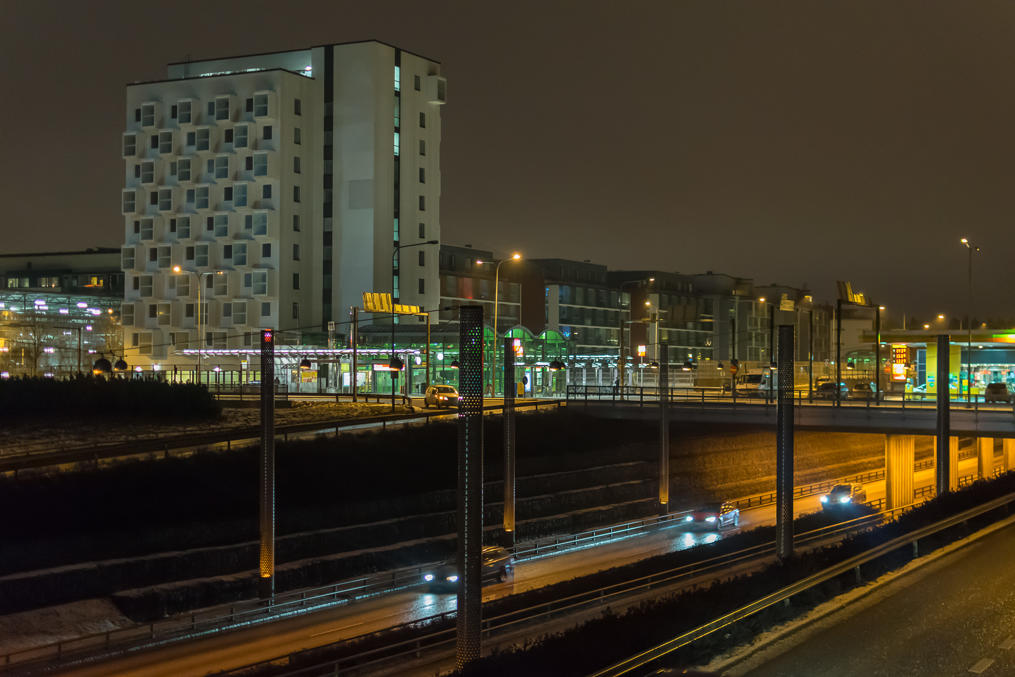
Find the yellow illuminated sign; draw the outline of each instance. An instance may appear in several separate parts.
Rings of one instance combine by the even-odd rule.
[[[412,315],[416,315],[421,314],[421,307],[417,305],[397,304],[392,304],[392,298],[391,293],[363,292],[363,307],[366,312],[388,313]]]

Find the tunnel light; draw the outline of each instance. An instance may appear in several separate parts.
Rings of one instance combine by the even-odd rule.
[[[425,582],[432,582],[434,579],[434,575],[429,573],[423,576]]]

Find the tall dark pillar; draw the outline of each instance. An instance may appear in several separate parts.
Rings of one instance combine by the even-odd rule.
[[[460,307],[459,397],[458,414],[458,453],[457,568],[458,572],[456,665],[460,669],[481,655],[481,581],[483,517],[483,311],[480,305],[465,305]]]
[[[274,591],[275,473],[274,446],[274,403],[275,391],[273,330],[261,330],[261,408],[260,485],[259,522],[260,526],[259,595],[262,599],[272,598]]]
[[[509,547],[514,546],[515,536],[515,400],[516,394],[513,339],[505,336],[504,343],[504,389],[503,420],[504,436],[503,440],[504,480],[504,495],[503,522],[505,545]]]
[[[669,364],[667,343],[659,343],[659,392],[660,414],[660,444],[659,493],[660,514],[668,514],[670,477],[669,468],[669,421],[668,412],[669,390],[668,374]]]
[[[938,335],[937,340],[937,360],[935,381],[936,385],[937,418],[936,431],[936,490],[939,497],[950,490],[949,476],[951,472],[950,435],[950,406],[949,383],[950,357],[950,343],[948,335]]]
[[[842,377],[841,372],[841,342],[842,322],[841,318],[842,308],[842,299],[837,299],[836,303],[835,318],[836,346],[836,355],[835,362],[836,372],[835,394],[835,406],[841,406],[841,381]]]
[[[777,555],[781,560],[793,555],[793,509],[794,465],[793,460],[794,428],[794,327],[790,325],[779,325],[777,432],[776,540]]]

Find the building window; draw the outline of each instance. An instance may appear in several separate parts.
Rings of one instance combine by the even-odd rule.
[[[418,281],[418,293],[420,294],[424,294],[425,290],[425,282],[424,278],[419,278]]]
[[[293,214],[292,221],[293,231],[298,232],[301,230],[300,223],[300,214]]]
[[[234,137],[234,129],[226,129],[224,133],[224,141],[229,144],[233,143]]]
[[[258,94],[254,96],[253,111],[255,117],[262,117],[268,115],[268,98],[267,94]]]
[[[301,173],[301,161],[299,156],[294,156],[293,161],[293,171],[296,175]]]
[[[262,258],[271,258],[271,243],[262,243],[262,252],[261,254]]]
[[[234,302],[231,304],[233,324],[236,325],[242,325],[246,324],[246,302]]]
[[[295,145],[301,145],[301,128],[294,128],[293,141]]]
[[[121,325],[130,327],[134,325],[134,303],[123,303],[121,306]]]
[[[149,138],[151,150],[156,150],[158,147],[158,134],[154,134]]]
[[[267,213],[263,212],[259,212],[252,215],[253,217],[253,235],[267,235]]]
[[[209,206],[209,186],[201,186],[196,189],[196,209],[207,209]]]
[[[426,147],[425,140],[420,140],[419,143],[419,155],[421,156],[425,156],[426,154]]]
[[[215,166],[214,175],[216,179],[223,179],[228,178],[229,172],[229,156],[219,156],[215,158]]]
[[[263,127],[262,136],[263,140],[271,140],[273,136],[273,130],[271,125],[266,125]]]
[[[293,273],[293,290],[300,290],[300,273]]]
[[[254,102],[253,98],[247,98],[245,104],[245,112],[252,113],[254,109]]]
[[[270,199],[272,196],[272,188],[271,184],[265,184],[262,188],[262,199]]]
[[[247,184],[235,184],[233,188],[233,200],[234,206],[239,207],[247,206]]]
[[[301,100],[297,98],[298,99],[294,99],[294,114],[297,115],[301,115]]]
[[[218,214],[214,216],[214,233],[215,237],[228,237],[228,214]]]
[[[300,260],[300,245],[295,243],[292,246],[292,258],[295,262]]]
[[[121,249],[121,267],[126,270],[134,269],[135,264],[135,251],[133,247],[126,247]]]
[[[398,157],[400,153],[400,134],[397,130],[393,134],[393,152],[394,156]]]
[[[125,190],[122,194],[122,210],[124,214],[135,213],[136,211],[136,192],[133,190]]]
[[[261,317],[267,317],[271,315],[271,302],[261,302]]]
[[[419,75],[415,75],[413,76],[414,80],[414,87],[415,91],[421,91],[421,79]]]
[[[421,167],[418,171],[419,176],[419,180],[420,184],[425,183],[425,169]]]
[[[148,161],[140,163],[140,181],[144,184],[150,184],[154,182],[154,162]]]
[[[223,245],[223,259],[231,260],[233,257],[233,245]]]
[[[214,116],[215,112],[215,102],[212,100],[207,103],[207,113],[210,118]]]
[[[182,216],[177,218],[177,235],[178,239],[190,239],[190,216]]]
[[[420,211],[425,211],[425,196],[419,196],[418,201],[418,207]]]
[[[181,158],[177,163],[177,176],[179,181],[191,181],[191,160],[186,158]]]
[[[293,201],[299,204],[301,195],[300,186],[297,185],[293,187]]]
[[[158,247],[149,247],[149,262],[157,262],[158,258]]]
[[[151,297],[153,289],[153,275],[142,275],[140,278],[140,283],[139,288],[141,297]]]
[[[149,204],[155,207],[158,203],[158,191],[154,190],[149,193]]]
[[[137,151],[136,140],[136,135],[132,134],[123,135],[123,157],[131,157],[135,156]]]
[[[187,246],[185,249],[185,261],[195,261],[195,246]]]
[[[170,279],[176,279],[176,293],[177,297],[188,297],[190,294],[190,279],[189,275],[178,275]]]
[[[230,116],[229,113],[229,97],[220,97],[215,99],[215,120],[228,120]]]
[[[223,197],[225,202],[233,202],[233,187],[228,186],[224,188]]]
[[[171,246],[160,246],[158,249],[158,264],[159,268],[166,269],[170,267],[171,263]]]
[[[420,112],[419,115],[419,127],[421,128],[425,128],[426,126],[426,116],[424,112]]]
[[[248,127],[245,125],[238,125],[233,130],[233,144],[234,148],[246,148],[248,144]]]
[[[191,101],[179,101],[177,106],[178,112],[178,122],[181,124],[186,124],[191,123],[192,119],[191,114]]]
[[[196,248],[196,252],[195,265],[199,267],[207,267],[209,259],[208,250],[208,244],[199,244]]]
[[[173,207],[173,193],[172,189],[160,189],[158,192],[158,207],[160,211],[171,211]]]
[[[247,247],[246,243],[239,242],[232,244],[232,254],[233,264],[239,266],[246,265],[247,261]]]
[[[400,66],[395,64],[394,69],[394,91],[400,91]]]
[[[144,127],[151,127],[155,125],[155,104],[143,104],[141,107],[141,125]]]
[[[173,132],[159,132],[159,150],[160,154],[171,154],[173,151]]]
[[[253,294],[262,296],[267,294],[267,271],[257,271],[253,273]]]
[[[425,252],[419,250],[418,255],[418,265],[421,267],[425,266]]]
[[[202,150],[206,151],[209,150],[210,142],[210,136],[209,129],[204,128],[196,130],[196,146],[197,150]]]
[[[268,172],[268,157],[266,153],[258,153],[253,156],[253,164],[252,162],[253,171],[255,176],[266,176]]]
[[[426,229],[424,223],[418,223],[418,237],[421,239],[425,239],[426,235]]]
[[[296,302],[292,302],[292,317],[295,321],[299,319],[299,304]]]

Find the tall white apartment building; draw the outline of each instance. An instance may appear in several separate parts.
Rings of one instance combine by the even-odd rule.
[[[131,364],[193,364],[177,351],[197,347],[199,324],[208,350],[257,346],[259,328],[275,328],[284,340],[297,343],[306,332],[321,332],[334,320],[337,334],[346,334],[350,307],[362,304],[362,292],[392,291],[399,302],[438,311],[438,245],[423,245],[402,250],[398,262],[395,248],[439,239],[441,108],[447,87],[439,63],[379,42],[368,41],[281,52],[170,64],[166,80],[128,85],[122,151],[126,171],[121,200],[125,231],[121,262],[126,277],[122,321]]]

